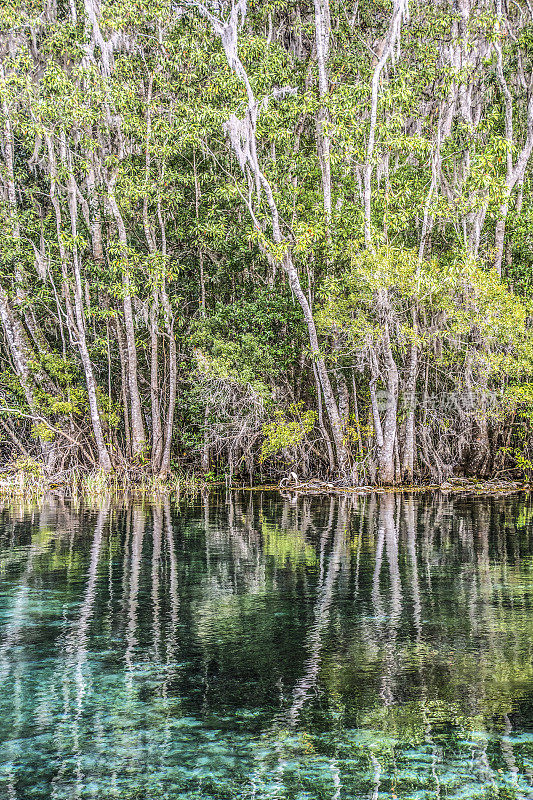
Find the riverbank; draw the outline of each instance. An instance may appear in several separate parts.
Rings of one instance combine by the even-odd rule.
[[[203,489],[210,485],[204,479],[193,474],[172,473],[165,479],[138,471],[134,473],[114,473],[108,474],[102,471],[84,472],[71,470],[48,477],[39,464],[32,461],[25,464],[21,467],[5,467],[0,473],[0,498],[35,498],[47,493],[57,494],[66,497],[97,497],[103,495],[118,495],[133,492],[148,495],[179,493]]]
[[[28,463],[6,466],[0,474],[0,498],[32,498],[50,492],[66,497],[95,497],[108,494],[117,495],[128,493],[152,495],[203,491],[226,486],[224,482],[205,479],[203,475],[172,472],[166,479],[139,471],[135,473],[117,473],[107,474],[102,471],[84,473],[71,470],[47,477],[38,462],[28,461]],[[344,486],[339,483],[315,480],[303,481],[284,479],[278,484],[258,485],[251,486],[235,483],[228,487],[234,490],[255,491],[279,491],[283,494],[296,496],[348,495],[353,496],[388,492],[415,493],[437,491],[448,493],[463,493],[481,495],[501,495],[530,490],[530,484],[524,481],[495,479],[483,480],[472,478],[454,477],[442,483],[400,485],[396,486]]]
[[[393,486],[360,486],[348,487],[326,482],[317,481],[286,483],[281,483],[277,488],[283,493],[307,495],[343,494],[362,495],[373,493],[408,492],[420,492],[437,491],[448,493],[464,493],[482,495],[497,494],[499,495],[531,490],[531,485],[524,481],[519,481],[495,479],[483,480],[472,478],[466,478],[456,477],[442,483],[397,485]]]

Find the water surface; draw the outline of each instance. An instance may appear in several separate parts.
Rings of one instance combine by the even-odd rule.
[[[527,495],[503,499],[448,499],[440,495],[379,495],[356,499],[293,499],[258,493],[215,494],[186,501],[101,503],[98,508],[48,499],[35,506],[5,506],[0,512],[0,799],[74,800],[79,798],[316,800],[320,799],[533,798],[533,503]]]

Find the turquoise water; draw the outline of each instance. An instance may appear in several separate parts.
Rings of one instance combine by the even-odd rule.
[[[0,799],[72,800],[76,798],[286,799],[453,800],[460,798],[533,798],[533,503],[527,495],[503,500],[381,495],[357,499],[293,499],[260,492],[212,495],[182,502],[76,505],[56,500],[0,509]]]

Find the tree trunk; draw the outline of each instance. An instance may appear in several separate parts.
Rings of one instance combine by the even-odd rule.
[[[364,179],[364,231],[365,245],[370,248],[372,244],[371,221],[371,180],[373,169],[373,162],[376,134],[380,78],[388,59],[400,36],[403,17],[407,14],[407,0],[393,0],[393,12],[389,28],[385,37],[378,48],[379,56],[376,61],[372,78],[371,91],[370,123],[366,156],[363,175]]]
[[[202,5],[197,6],[200,13],[207,17],[215,32],[220,36],[229,66],[238,76],[245,86],[248,102],[246,117],[246,149],[244,157],[240,149],[243,145],[242,137],[244,130],[239,120],[233,116],[226,124],[225,128],[238,155],[241,168],[252,179],[258,197],[264,193],[270,211],[273,241],[277,244],[282,244],[284,240],[281,232],[279,211],[276,204],[272,187],[261,170],[259,163],[256,133],[256,127],[259,105],[256,101],[244,66],[239,57],[236,46],[238,35],[239,23],[245,15],[245,5],[241,2],[232,6],[230,17],[223,23]],[[350,454],[344,438],[343,428],[323,356],[320,351],[314,318],[308,301],[301,287],[298,272],[293,262],[291,251],[287,248],[283,257],[283,267],[287,275],[292,290],[302,310],[308,331],[312,357],[315,361],[323,392],[324,400],[334,439],[340,476],[345,481],[350,480]],[[261,227],[253,210],[250,191],[250,199],[246,203],[256,229],[263,234]],[[277,263],[270,253],[264,251],[271,265]],[[406,0],[394,0],[403,4]],[[241,131],[238,138],[236,130]]]
[[[405,429],[405,435],[401,471],[403,480],[409,483],[413,483],[414,473],[415,429],[416,387],[416,383],[418,364],[418,344],[415,339],[411,345],[409,363],[409,369],[405,389],[405,406],[406,410]],[[417,324],[416,309],[413,312],[413,335],[416,336],[417,332]]]
[[[200,246],[198,249],[198,254],[200,273],[200,312],[202,317],[205,317],[206,311],[205,271],[204,270],[204,255],[203,250]],[[200,189],[196,165],[196,154],[193,152],[193,171],[195,190],[195,214],[197,230],[197,235],[199,235],[199,217]]]
[[[329,50],[331,24],[329,4],[329,0],[314,0],[315,14],[315,31],[320,97],[323,101],[327,97],[329,90],[329,84],[327,72],[327,65]],[[317,119],[317,135],[318,153],[322,177],[324,211],[326,219],[327,233],[328,238],[331,221],[332,202],[331,191],[331,178],[330,157],[331,143],[327,128],[329,121],[329,113],[325,106],[321,104]]]
[[[115,186],[117,178],[116,170],[107,185],[109,202],[117,227],[120,242],[123,247],[123,256],[122,277],[124,324],[126,339],[128,362],[128,379],[130,402],[132,441],[132,454],[134,458],[140,458],[146,446],[146,440],[138,382],[138,373],[137,352],[135,338],[135,329],[132,305],[131,283],[127,252],[127,238],[125,226],[115,196]]]
[[[153,303],[150,312],[150,329],[151,351],[150,378],[151,409],[152,421],[152,452],[151,457],[152,465],[152,469],[154,473],[159,471],[163,445],[163,438],[161,422],[161,412],[159,398],[160,389],[159,384],[158,349],[158,340],[159,340],[157,323],[158,299],[157,291],[153,293]]]
[[[119,350],[121,373],[121,388],[123,407],[124,426],[126,445],[126,454],[129,459],[132,453],[131,438],[131,431],[129,411],[129,395],[127,375],[128,364],[127,361],[127,347],[124,334],[119,317],[115,320],[116,324],[117,341],[119,346]]]
[[[201,464],[203,472],[206,473],[209,471],[209,465],[210,455],[208,427],[209,425],[209,404],[206,404],[204,412],[204,428],[203,443],[201,459]]]
[[[355,424],[357,433],[358,449],[359,460],[363,462],[363,444],[362,439],[358,403],[358,398],[356,386],[355,375],[353,368],[352,369],[352,389],[353,397],[354,419]]]
[[[335,381],[337,390],[339,416],[345,433],[349,420],[349,412],[350,400],[348,386],[342,369],[336,368],[334,370]],[[333,346],[334,352],[338,352],[340,347],[334,342]]]
[[[395,466],[394,450],[397,432],[398,378],[398,372],[391,348],[388,322],[385,322],[384,327],[383,341],[387,391],[387,403],[383,427],[383,445],[379,454],[379,460],[378,479],[380,483],[387,485],[394,485],[397,481]]]
[[[335,461],[333,449],[330,437],[323,420],[322,401],[322,390],[316,366],[313,361],[313,370],[317,392],[318,418],[318,424],[327,448],[330,473],[333,475],[335,468]]]
[[[326,408],[332,431],[336,451],[338,471],[342,480],[347,481],[351,478],[350,465],[350,453],[345,439],[343,426],[323,356],[320,350],[316,328],[312,312],[304,292],[301,287],[298,274],[289,252],[286,252],[284,260],[284,268],[288,276],[291,288],[302,310],[308,331],[312,358],[314,359],[322,388]]]
[[[166,327],[169,338],[169,395],[165,428],[165,438],[161,464],[160,474],[163,478],[167,476],[170,471],[171,461],[171,450],[176,399],[177,389],[177,356],[176,343],[173,328],[173,319],[168,298],[163,285],[162,294],[162,299],[166,323]]]
[[[78,348],[85,375],[92,426],[98,453],[99,466],[106,472],[110,472],[112,468],[110,457],[104,439],[97,401],[97,388],[92,365],[86,341],[85,318],[83,306],[83,293],[77,245],[77,206],[76,189],[69,152],[66,164],[68,172],[68,178],[67,191],[73,241],[72,248],[72,257],[74,273],[74,294]]]
[[[39,409],[34,394],[34,389],[30,365],[34,359],[23,328],[10,306],[7,294],[0,283],[0,318],[10,353],[13,361],[14,367],[24,393],[25,399],[32,414],[39,415]],[[39,438],[41,453],[46,467],[49,472],[53,469],[55,447],[54,443]]]

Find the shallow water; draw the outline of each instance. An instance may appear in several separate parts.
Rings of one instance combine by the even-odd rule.
[[[533,502],[529,496],[483,500],[421,496],[379,495],[356,500],[286,500],[276,494],[242,493],[186,501],[81,507],[50,500],[33,507],[6,506],[0,513],[0,798],[8,800],[85,798],[306,799],[533,798]]]

